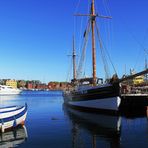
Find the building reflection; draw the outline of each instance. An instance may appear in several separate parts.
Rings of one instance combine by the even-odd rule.
[[[16,128],[17,129],[7,131],[4,133],[0,133],[0,147],[3,148],[10,148],[18,146],[26,141],[28,137],[27,130],[25,126],[23,126]]]
[[[63,106],[64,111],[70,120],[72,129],[71,131],[72,135],[72,146],[73,148],[84,147],[86,148],[89,147],[95,148],[99,147],[103,147],[118,148],[120,147],[121,121],[121,117],[117,116],[113,116],[101,114],[96,113],[98,114],[93,113],[83,112],[70,108],[66,106]]]

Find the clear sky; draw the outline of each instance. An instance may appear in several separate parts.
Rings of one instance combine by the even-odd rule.
[[[28,0],[0,0],[0,78],[25,79],[25,80],[32,79],[40,80],[44,82],[53,81],[65,81],[67,77],[68,69],[70,61],[67,56],[70,52],[72,47],[72,36],[75,31],[74,26],[76,20],[73,15],[76,12],[83,13],[88,11],[88,3],[90,0]],[[104,6],[107,2],[112,18],[109,22],[110,30],[110,37],[109,42],[106,46],[110,45],[108,50],[117,72],[121,77],[125,70],[128,74],[130,68],[135,68],[136,71],[141,71],[144,67],[144,59],[148,52],[148,0],[96,0],[96,8],[101,14],[105,14]],[[100,72],[98,64],[97,69],[98,70],[97,74],[103,76],[102,69]],[[78,36],[76,36],[76,46],[78,46]],[[101,26],[103,23],[101,19]]]

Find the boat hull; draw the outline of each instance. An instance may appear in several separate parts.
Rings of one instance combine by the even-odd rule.
[[[119,96],[119,88],[118,86],[110,85],[108,86],[102,87],[98,87],[94,89],[90,89],[77,92],[64,92],[63,97],[64,95],[64,103],[76,109],[93,112],[101,112],[109,114],[118,114],[118,110],[121,102],[121,100]]]
[[[23,91],[17,88],[12,88],[11,86],[1,85],[0,86],[0,95],[16,95],[21,93]]]
[[[16,95],[21,93],[23,91],[19,90],[10,90],[12,91],[8,90],[1,90],[0,93],[0,95]]]
[[[12,110],[9,108],[3,112],[0,113],[0,128],[1,132],[3,132],[8,129],[17,127],[19,125],[23,125],[25,121],[27,114],[27,105],[23,106],[25,107],[16,107],[16,109]]]

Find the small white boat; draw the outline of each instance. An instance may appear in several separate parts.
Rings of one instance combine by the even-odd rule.
[[[17,88],[12,88],[11,86],[1,85],[0,86],[0,95],[11,95],[20,94],[22,90],[21,90]]]
[[[27,111],[27,104],[24,105],[26,106],[13,106],[0,108],[0,128],[1,132],[3,132],[7,129],[13,128],[18,126],[19,125],[24,125],[25,119],[26,119]]]

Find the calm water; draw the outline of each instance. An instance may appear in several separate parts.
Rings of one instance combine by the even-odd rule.
[[[17,96],[1,96],[0,99],[1,106],[16,105],[24,105],[26,101],[28,105],[28,113],[26,121],[24,128],[19,128],[15,131],[11,131],[3,134],[0,137],[0,148],[14,147],[16,146],[22,148],[70,148],[110,148],[122,147],[120,148],[128,147],[132,147],[136,148],[143,147],[148,148],[148,120],[146,116],[144,117],[130,118],[99,115],[92,114],[75,111],[63,106],[62,92],[58,91],[51,91],[47,92],[39,91],[28,91],[22,93],[24,94]]]

